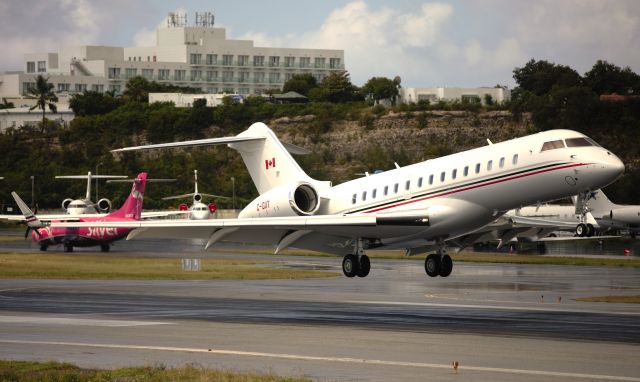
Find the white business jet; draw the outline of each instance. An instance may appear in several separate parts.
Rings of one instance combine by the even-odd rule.
[[[182,211],[188,212],[189,219],[197,220],[210,219],[214,217],[217,210],[217,207],[215,203],[206,204],[202,202],[204,196],[214,198],[226,198],[222,196],[203,193],[198,192],[198,174],[197,170],[194,170],[194,192],[192,193],[185,194],[161,198],[164,200],[170,200],[192,198],[192,204],[190,207],[185,204],[180,204],[179,209]]]
[[[289,246],[343,255],[342,270],[347,277],[366,277],[370,269],[370,262],[364,251],[373,248],[404,248],[409,256],[436,251],[425,259],[425,271],[430,276],[449,276],[453,267],[452,260],[445,249],[448,242],[483,227],[508,210],[549,200],[555,200],[602,187],[616,180],[624,172],[624,165],[615,155],[580,133],[568,130],[553,130],[478,148],[356,179],[334,186],[329,182],[312,179],[299,166],[289,153],[298,153],[300,148],[280,142],[272,131],[263,123],[256,123],[238,136],[124,148],[115,152],[180,147],[226,144],[240,153],[260,195],[242,210],[238,219],[221,219],[198,221],[146,221],[117,224],[105,222],[99,226],[138,228],[128,237],[199,238],[207,239],[206,248],[221,241],[274,245],[277,253]],[[57,223],[63,226],[83,226],[73,223]]]

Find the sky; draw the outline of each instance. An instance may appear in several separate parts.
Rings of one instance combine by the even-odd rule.
[[[155,29],[162,24],[168,12],[178,10],[187,11],[189,23],[193,24],[195,11],[213,11],[217,26],[225,27],[229,38],[254,40],[256,46],[344,49],[346,67],[354,84],[361,85],[374,76],[401,77],[403,87],[467,87],[503,85],[514,87],[513,68],[523,66],[532,58],[570,66],[583,75],[599,58],[640,73],[640,0],[476,0],[472,1],[362,0],[345,1],[331,0],[214,1],[124,0],[0,0],[0,71],[22,70],[24,52],[55,52],[58,47],[73,45],[100,45],[121,46],[154,45]]]

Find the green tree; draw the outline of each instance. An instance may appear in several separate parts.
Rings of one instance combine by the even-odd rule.
[[[123,94],[126,99],[130,101],[139,102],[148,102],[148,94],[152,88],[151,83],[145,77],[137,76],[132,78],[127,81],[125,90]]]
[[[530,92],[536,95],[541,95],[549,93],[554,86],[567,87],[582,85],[582,79],[578,73],[573,69],[567,66],[554,64],[543,60],[537,61],[531,59],[523,68],[515,68],[513,72],[513,77],[516,81],[519,87],[520,95],[524,91]]]
[[[349,74],[346,70],[339,72],[332,72],[322,80],[318,88],[312,89],[309,94],[310,98],[315,101],[326,101],[334,103],[341,103],[354,101],[363,99],[362,98],[358,91],[358,88],[351,83]]]
[[[37,75],[35,87],[29,87],[27,91],[27,98],[36,100],[36,104],[29,109],[29,112],[37,108],[42,110],[42,118],[41,133],[43,133],[46,125],[45,120],[45,114],[47,106],[52,113],[57,113],[57,107],[55,103],[58,102],[58,98],[53,90],[54,85],[48,82],[48,78],[45,78],[41,75]]]
[[[286,81],[283,87],[283,93],[293,91],[303,95],[308,96],[311,89],[316,88],[318,85],[316,78],[310,73],[306,73],[304,74],[298,74],[293,76],[290,80]]]
[[[396,98],[399,94],[399,90],[398,85],[395,81],[385,77],[371,77],[361,89],[361,92],[365,98],[371,97],[374,100],[376,104],[383,99],[390,99],[394,105]]]
[[[585,72],[584,80],[585,84],[598,94],[607,94],[616,93],[624,95],[635,94],[640,94],[640,76],[632,71],[629,67],[622,69],[620,67],[599,59],[589,72]]]
[[[76,116],[96,115],[105,114],[118,108],[122,104],[122,100],[115,97],[111,92],[103,93],[92,91],[85,91],[87,92],[74,94],[69,101],[69,106],[73,111]]]

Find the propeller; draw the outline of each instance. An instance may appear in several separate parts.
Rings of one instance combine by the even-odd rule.
[[[26,239],[27,239],[31,230],[33,229],[37,236],[40,237],[41,237],[41,235],[37,229],[38,228],[33,228],[27,225],[27,226],[24,237],[26,241]],[[36,204],[34,208],[34,210],[33,215],[37,215],[38,209],[38,204]]]

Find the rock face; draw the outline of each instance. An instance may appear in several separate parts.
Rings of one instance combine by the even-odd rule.
[[[378,117],[373,115],[357,120],[344,120],[324,125],[313,116],[291,117],[277,119],[267,123],[282,140],[310,149],[313,153],[313,160],[303,161],[303,167],[312,175],[322,175],[325,179],[340,181],[352,178],[356,173],[378,169],[389,169],[394,167],[394,161],[404,165],[485,145],[488,137],[493,143],[533,133],[535,129],[528,114],[516,120],[510,112],[500,111],[477,113],[461,111],[430,111],[422,112],[393,113]]]

